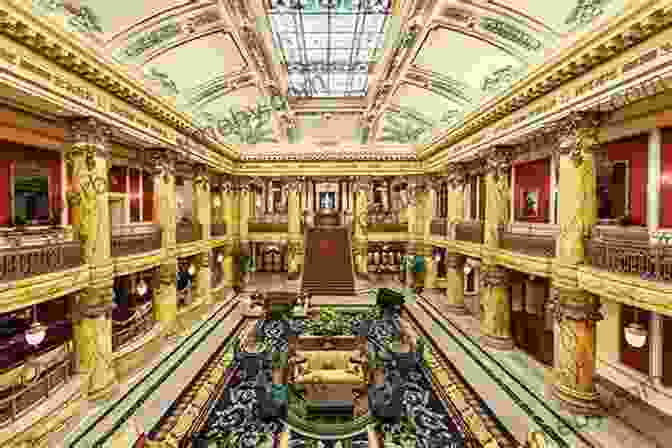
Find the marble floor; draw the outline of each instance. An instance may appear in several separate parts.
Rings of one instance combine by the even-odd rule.
[[[450,315],[441,305],[444,301],[441,295],[428,291],[419,298],[392,279],[382,282],[358,280],[356,287],[357,295],[351,297],[333,296],[317,296],[312,299],[315,305],[361,306],[375,303],[375,287],[389,287],[403,291],[407,297],[407,312],[430,333],[473,389],[484,399],[504,426],[522,443],[531,429],[539,427],[539,421],[560,438],[561,444],[550,439],[547,446],[593,447],[616,448],[620,447],[663,448],[667,428],[659,428],[660,434],[653,436],[637,429],[620,416],[608,416],[602,419],[589,421],[575,417],[562,410],[548,395],[547,370],[520,351],[503,352],[481,348],[478,343],[478,321],[470,316]],[[133,446],[133,440],[153,427],[211,354],[215,352],[225,339],[231,326],[239,320],[241,309],[234,305],[255,289],[298,290],[298,281],[288,281],[286,274],[256,273],[249,288],[235,299],[232,293],[227,300],[212,307],[207,316],[221,316],[209,321],[200,321],[178,338],[167,342],[161,354],[120,388],[112,399],[102,403],[90,405],[82,417],[52,437],[50,447],[88,448],[99,441],[114,427],[121,428],[101,446],[110,446],[110,439],[128,437],[128,446]],[[511,396],[517,397],[517,404]]]

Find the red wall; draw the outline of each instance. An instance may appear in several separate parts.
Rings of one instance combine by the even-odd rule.
[[[0,225],[10,225],[11,218],[10,203],[10,187],[9,183],[10,173],[10,165],[12,162],[4,160],[0,160]]]
[[[515,184],[514,189],[515,201],[514,206],[516,211],[515,220],[530,222],[549,222],[550,214],[550,191],[551,187],[550,168],[550,159],[546,158],[528,162],[524,162],[514,165],[514,180]],[[522,207],[522,196],[524,191],[536,190],[540,190],[539,197],[540,217],[520,218],[518,212]]]
[[[661,211],[660,226],[666,228],[672,228],[672,129],[662,129],[661,165],[660,194],[660,205]]]
[[[646,207],[648,172],[648,136],[644,135],[612,142],[607,144],[608,157],[610,161],[618,161],[625,160],[629,161],[630,191],[630,213],[633,225],[646,225]]]

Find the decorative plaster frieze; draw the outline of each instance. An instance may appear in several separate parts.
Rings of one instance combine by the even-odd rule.
[[[372,151],[370,152],[323,152],[301,153],[294,153],[290,152],[284,153],[271,153],[245,154],[241,155],[241,161],[316,161],[349,160],[400,161],[417,161],[417,155],[412,153],[391,153],[393,152],[377,153]]]

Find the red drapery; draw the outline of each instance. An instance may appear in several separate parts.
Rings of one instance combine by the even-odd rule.
[[[154,202],[154,184],[153,177],[147,173],[142,173],[143,191],[143,222],[153,222]]]

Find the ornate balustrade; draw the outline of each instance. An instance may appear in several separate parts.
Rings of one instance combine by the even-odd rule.
[[[543,235],[526,233],[524,234],[511,232],[504,230],[500,230],[500,248],[507,250],[533,256],[553,258],[555,256],[556,244],[556,238],[552,235]]]
[[[212,223],[211,226],[211,236],[214,237],[221,237],[226,235],[227,231],[226,223]]]
[[[113,228],[111,247],[111,256],[114,257],[126,256],[160,249],[162,242],[162,232],[159,226],[155,225],[145,226],[125,225]]]
[[[483,244],[483,224],[478,221],[466,221],[455,224],[455,239],[460,241],[464,241],[479,244]]]
[[[186,222],[178,222],[176,228],[176,240],[177,244],[181,244],[193,242],[202,239],[202,225],[196,223]]]
[[[153,328],[155,321],[153,316],[152,303],[151,301],[137,308],[129,319],[121,322],[113,321],[112,344],[112,349],[116,351],[134,340],[150,331]]]
[[[586,258],[586,263],[594,267],[617,273],[638,275],[646,279],[668,282],[672,281],[672,246],[666,245],[650,245],[647,232],[643,229],[624,229],[602,228],[596,227],[593,233],[593,238],[585,240]]]
[[[26,363],[21,369],[15,369],[12,371],[22,373],[15,385],[7,389],[0,391],[0,425],[6,425],[12,423],[68,382],[75,372],[75,360],[74,353],[62,349],[63,357],[55,351],[50,352],[47,356],[56,353],[60,356],[45,366],[40,365],[36,367],[30,366]],[[32,380],[27,380],[27,370],[31,370],[33,376]]]
[[[39,275],[73,268],[79,266],[84,262],[81,244],[77,241],[50,243],[44,246],[30,246],[0,249],[0,282],[16,281]]]

